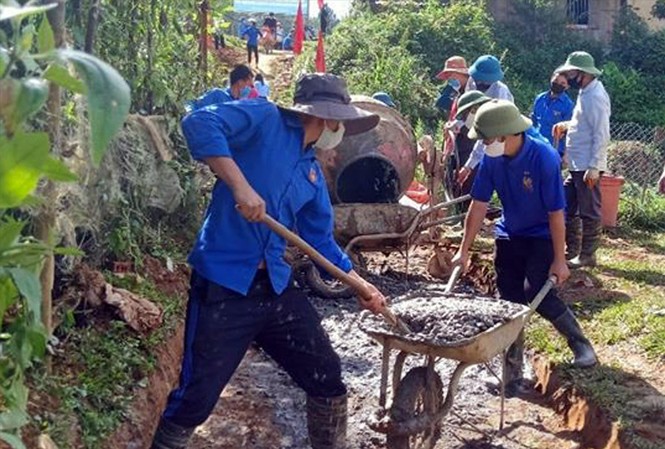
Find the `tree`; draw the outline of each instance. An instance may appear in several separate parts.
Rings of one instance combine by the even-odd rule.
[[[54,182],[76,181],[76,177],[60,160],[56,151],[60,146],[60,86],[87,97],[91,140],[90,148],[93,164],[99,164],[109,141],[124,122],[130,103],[129,87],[115,70],[103,62],[83,52],[59,48],[64,40],[64,0],[36,7],[32,2],[22,7],[15,2],[0,9],[0,111],[0,380],[0,439],[15,449],[25,449],[17,431],[27,422],[28,389],[25,383],[25,373],[35,360],[43,358],[50,329],[50,306],[53,270],[51,266],[53,254],[59,250],[51,245],[49,240],[55,213],[53,202]],[[36,221],[40,239],[23,234],[26,223],[14,218],[10,210],[37,203],[42,209]],[[25,122],[40,111],[46,103],[48,114],[48,133],[35,130]],[[44,177],[48,182],[42,191],[36,191],[39,184]],[[42,283],[39,275],[43,269]]]
[[[665,19],[665,0],[656,0],[653,6],[652,5],[651,13],[653,17],[660,19]]]

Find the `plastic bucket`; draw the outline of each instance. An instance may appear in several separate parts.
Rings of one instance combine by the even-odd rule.
[[[602,216],[601,221],[603,227],[616,227],[617,221],[621,189],[625,181],[623,177],[620,176],[604,175],[600,177],[601,203]]]

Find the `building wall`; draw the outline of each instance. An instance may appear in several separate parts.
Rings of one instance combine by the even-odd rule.
[[[619,9],[621,0],[589,0],[589,26],[571,26],[571,30],[575,32],[584,34],[606,43],[610,40],[613,26],[616,15]],[[489,8],[496,21],[507,21],[513,19],[512,0],[489,0]],[[566,4],[566,0],[559,0],[562,8],[565,10]]]
[[[635,11],[640,17],[644,19],[652,30],[657,31],[665,29],[665,20],[654,18],[651,14],[651,9],[655,2],[655,0],[630,0],[629,4]]]

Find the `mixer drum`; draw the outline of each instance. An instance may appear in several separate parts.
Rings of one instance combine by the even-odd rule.
[[[346,203],[396,203],[406,190],[413,179],[416,165],[417,146],[413,130],[407,121],[394,109],[369,97],[363,96],[352,96],[352,104],[378,115],[381,119],[377,127],[367,132],[352,136],[346,136],[335,149],[323,151],[318,149],[317,157],[322,167],[333,204]]]

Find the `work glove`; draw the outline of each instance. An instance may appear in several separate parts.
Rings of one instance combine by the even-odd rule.
[[[592,189],[596,184],[597,183],[600,176],[600,171],[594,168],[590,168],[585,171],[583,178],[583,179],[588,188]]]
[[[445,130],[448,131],[453,131],[456,135],[460,132],[462,127],[464,126],[465,122],[461,120],[456,120],[452,121],[446,122],[445,126]]]

